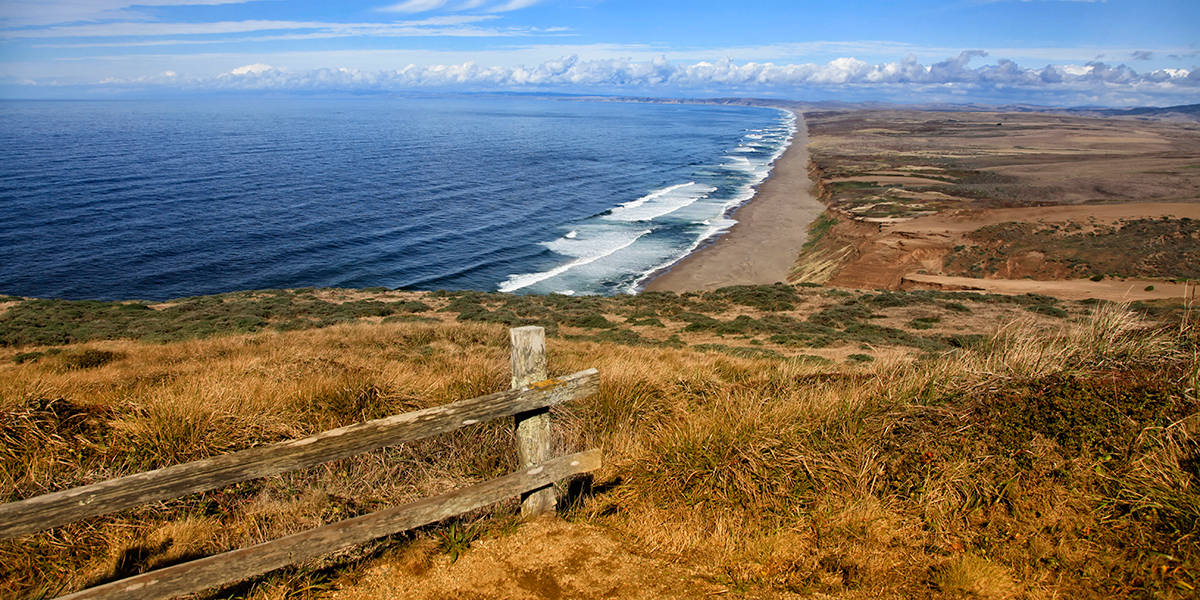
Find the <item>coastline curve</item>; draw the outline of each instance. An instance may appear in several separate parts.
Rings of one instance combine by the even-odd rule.
[[[808,171],[809,156],[807,126],[800,111],[792,111],[796,118],[793,137],[789,146],[775,162],[769,177],[761,184],[753,197],[736,209],[732,215],[738,222],[709,244],[700,247],[648,279],[639,291],[704,291],[732,285],[768,284],[785,281],[807,237],[808,226],[827,208],[816,198]]]

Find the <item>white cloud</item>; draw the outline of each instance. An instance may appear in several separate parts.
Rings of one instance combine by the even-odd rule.
[[[1,35],[5,38],[59,38],[82,37],[125,37],[148,36],[223,34],[270,30],[314,29],[334,25],[321,22],[297,21],[245,20],[233,21],[183,23],[177,22],[121,22],[98,24],[57,26],[47,28],[6,31]]]
[[[489,0],[464,0],[457,2],[452,2],[448,0],[405,0],[398,3],[377,8],[376,11],[387,12],[414,13],[431,11],[443,8],[456,11],[472,10],[482,8],[489,4]],[[487,12],[493,13],[508,12],[530,7],[539,3],[544,0],[505,0],[497,3],[493,1],[493,5],[484,9]]]
[[[49,39],[66,38],[127,38],[175,36],[212,36],[258,32],[310,32],[305,34],[294,33],[235,39],[210,38],[206,39],[191,38],[162,40],[44,43],[37,47],[91,47],[218,43],[369,36],[388,37],[440,36],[449,37],[500,37],[523,35],[553,34],[558,32],[537,30],[532,28],[484,28],[474,25],[497,17],[488,15],[447,15],[424,19],[386,23],[380,22],[345,23],[310,21],[286,21],[256,20],[188,23],[152,22],[148,23],[130,22],[49,27],[41,29],[0,32],[0,38]]]
[[[508,0],[508,1],[500,5],[488,9],[489,12],[506,12],[518,10],[526,8],[542,2],[544,0]]]
[[[1165,68],[1141,70],[1095,61],[1028,67],[1006,58],[992,58],[978,50],[959,52],[943,60],[926,60],[913,56],[898,60],[866,60],[848,55],[824,61],[761,61],[694,59],[692,54],[664,56],[648,46],[600,45],[583,46],[529,45],[482,52],[414,49],[275,52],[271,53],[119,54],[42,63],[14,63],[1,77],[9,82],[33,78],[45,85],[96,83],[98,72],[110,77],[105,87],[143,89],[154,86],[180,90],[311,90],[398,91],[419,89],[560,91],[615,94],[783,96],[793,98],[887,98],[916,102],[933,98],[958,102],[990,98],[1054,104],[1192,103],[1200,89],[1200,68]],[[179,74],[173,78],[150,74],[168,70]],[[337,68],[312,68],[313,64],[342,65]]]
[[[0,19],[0,24],[7,26],[25,26],[100,20],[100,19],[145,18],[142,14],[129,8],[134,6],[145,7],[187,6],[237,4],[249,2],[254,0],[5,0]]]
[[[843,89],[861,87],[883,87],[919,90],[940,89],[1034,91],[1117,91],[1147,93],[1163,92],[1194,93],[1200,79],[1183,69],[1161,70],[1139,73],[1125,66],[1113,66],[1098,62],[1069,67],[1024,68],[1006,59],[972,68],[968,62],[983,55],[980,51],[967,51],[927,66],[913,59],[875,64],[847,57],[819,64],[736,63],[730,60],[673,63],[662,56],[645,62],[622,59],[581,60],[573,56],[544,61],[539,65],[510,67],[486,66],[469,61],[458,64],[410,65],[373,72],[347,68],[288,71],[260,63],[245,65],[218,77],[190,79],[188,85],[200,88],[264,89],[364,89],[397,90],[423,88],[517,89],[556,89],[621,91],[668,90],[714,90],[724,93],[760,92],[794,94],[813,88]]]
[[[248,75],[260,75],[275,70],[275,68],[269,65],[261,63],[256,63],[254,64],[246,65],[233,69],[229,74],[237,76]]]
[[[376,10],[383,12],[397,12],[410,13],[430,11],[441,7],[446,4],[446,0],[406,0],[406,1],[391,5],[377,8]]]

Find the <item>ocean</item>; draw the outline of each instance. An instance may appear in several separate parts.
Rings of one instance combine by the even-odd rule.
[[[749,199],[791,139],[796,124],[790,112],[758,107],[635,103],[495,96],[366,97],[220,97],[200,99],[0,102],[0,293],[51,298],[156,300],[248,289],[307,287],[382,287],[410,289],[470,289],[521,293],[612,294],[636,292],[647,278],[731,227],[729,211]]]

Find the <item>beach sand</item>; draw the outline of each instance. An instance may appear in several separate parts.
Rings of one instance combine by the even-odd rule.
[[[749,284],[768,284],[785,281],[807,237],[808,226],[826,209],[815,197],[808,171],[809,158],[807,129],[802,116],[797,114],[797,130],[789,147],[775,163],[771,175],[759,188],[755,196],[735,212],[733,218],[739,222],[713,243],[687,256],[653,279],[644,287],[646,291],[687,291],[710,290],[730,285]]]

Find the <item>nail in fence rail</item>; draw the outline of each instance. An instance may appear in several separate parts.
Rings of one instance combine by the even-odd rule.
[[[15,537],[138,505],[218,488],[238,482],[300,469],[431,436],[495,418],[515,416],[519,471],[450,493],[313,529],[269,542],[157,570],[64,596],[71,599],[127,598],[150,599],[169,598],[233,582],[291,564],[319,557],[329,552],[459,515],[513,496],[522,496],[522,515],[532,515],[555,510],[553,482],[600,468],[600,451],[593,450],[551,459],[549,407],[596,392],[598,371],[590,368],[556,380],[545,378],[544,330],[534,327],[511,329],[513,389],[418,411],[334,429],[313,436],[229,454],[0,505],[0,538]]]

